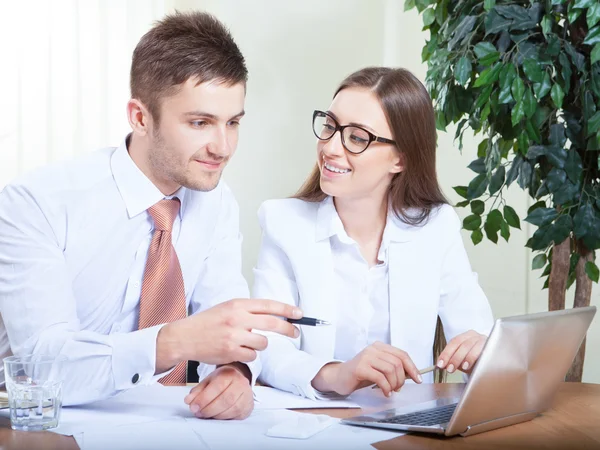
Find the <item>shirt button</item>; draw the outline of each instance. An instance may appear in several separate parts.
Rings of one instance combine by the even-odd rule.
[[[134,288],[138,288],[140,287],[140,283],[139,281],[135,281],[133,284]]]
[[[115,324],[114,331],[116,332],[120,332],[121,330],[121,325],[117,324],[116,326]]]
[[[136,384],[139,380],[139,373],[138,375],[137,373],[133,375],[132,380],[131,380],[133,384]]]

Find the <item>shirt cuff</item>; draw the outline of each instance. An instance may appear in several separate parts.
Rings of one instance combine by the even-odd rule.
[[[114,378],[115,388],[117,391],[128,389],[138,385],[150,384],[161,378],[170,371],[161,374],[155,375],[156,367],[156,355],[157,337],[158,333],[164,324],[128,333],[115,333],[110,335],[113,352],[112,359],[112,369]]]
[[[262,364],[261,362],[259,353],[257,351],[257,356],[255,360],[250,362],[243,363],[241,363],[246,365],[249,369],[251,373],[251,387],[254,387],[262,369]]]
[[[294,385],[298,395],[302,395],[310,399],[315,400],[342,399],[347,397],[333,392],[323,392],[319,391],[312,386],[312,381],[321,369],[326,365],[330,363],[339,363],[343,361],[318,358],[313,356],[305,362],[299,376],[304,382]]]

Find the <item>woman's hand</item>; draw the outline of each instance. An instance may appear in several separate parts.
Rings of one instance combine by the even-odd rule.
[[[487,340],[487,336],[479,334],[472,329],[453,338],[447,345],[438,358],[436,365],[440,368],[445,368],[449,373],[453,373],[457,369],[466,373],[470,373],[475,363],[479,357]]]
[[[422,379],[417,368],[407,353],[390,345],[376,342],[363,350],[351,360],[343,363],[331,363],[324,366],[315,377],[312,382],[312,386],[316,389],[323,392],[336,392],[342,395],[348,395],[356,390],[370,385],[374,383],[378,385],[386,396],[390,396],[392,391],[398,391],[403,385],[407,375],[417,383],[421,383]]]

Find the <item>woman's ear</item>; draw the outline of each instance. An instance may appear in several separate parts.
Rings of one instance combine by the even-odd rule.
[[[390,171],[390,173],[396,174],[401,172],[404,171],[405,167],[405,163],[404,154],[397,152],[393,160],[393,165]]]

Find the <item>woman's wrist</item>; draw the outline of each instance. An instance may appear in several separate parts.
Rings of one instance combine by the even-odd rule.
[[[338,362],[329,363],[324,365],[313,379],[311,383],[312,387],[318,391],[323,392],[335,392],[335,381],[337,378],[337,374],[339,367],[341,363]]]

